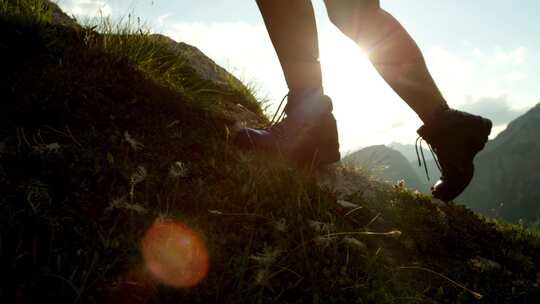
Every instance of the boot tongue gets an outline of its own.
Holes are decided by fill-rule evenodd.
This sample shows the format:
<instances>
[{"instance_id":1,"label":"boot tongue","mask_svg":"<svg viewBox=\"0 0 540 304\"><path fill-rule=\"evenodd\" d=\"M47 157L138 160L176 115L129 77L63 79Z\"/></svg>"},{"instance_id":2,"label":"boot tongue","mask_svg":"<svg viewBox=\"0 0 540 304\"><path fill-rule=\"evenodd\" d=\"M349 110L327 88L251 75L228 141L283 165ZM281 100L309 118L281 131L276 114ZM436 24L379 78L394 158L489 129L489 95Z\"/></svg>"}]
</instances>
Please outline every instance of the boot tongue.
<instances>
[{"instance_id":1,"label":"boot tongue","mask_svg":"<svg viewBox=\"0 0 540 304\"><path fill-rule=\"evenodd\" d=\"M332 103L329 97L324 95L322 88L315 88L313 89L296 89L289 92L287 103L284 110L288 117L292 117L300 119L309 119L316 118L324 114L332 113Z\"/></svg>"}]
</instances>

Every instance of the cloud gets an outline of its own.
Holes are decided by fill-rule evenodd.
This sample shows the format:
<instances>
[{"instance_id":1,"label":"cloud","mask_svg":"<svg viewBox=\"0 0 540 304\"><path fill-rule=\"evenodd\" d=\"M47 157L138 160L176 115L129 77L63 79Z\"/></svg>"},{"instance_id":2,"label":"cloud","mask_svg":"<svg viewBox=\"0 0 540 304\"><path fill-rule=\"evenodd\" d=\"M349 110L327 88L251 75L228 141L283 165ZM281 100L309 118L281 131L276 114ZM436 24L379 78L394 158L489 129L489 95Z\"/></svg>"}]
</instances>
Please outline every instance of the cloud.
<instances>
[{"instance_id":1,"label":"cloud","mask_svg":"<svg viewBox=\"0 0 540 304\"><path fill-rule=\"evenodd\" d=\"M524 73L517 71L513 71L511 72L505 76L505 79L511 81L518 81L526 79L527 77Z\"/></svg>"},{"instance_id":2,"label":"cloud","mask_svg":"<svg viewBox=\"0 0 540 304\"><path fill-rule=\"evenodd\" d=\"M104 0L64 0L57 3L66 13L79 17L109 16L112 14L112 7Z\"/></svg>"},{"instance_id":3,"label":"cloud","mask_svg":"<svg viewBox=\"0 0 540 304\"><path fill-rule=\"evenodd\" d=\"M525 112L525 109L515 109L511 107L511 103L508 99L508 97L503 95L498 97L483 97L473 101L469 96L468 102L461 106L460 109L469 112L483 116L491 119L496 126L506 124L513 120Z\"/></svg>"},{"instance_id":4,"label":"cloud","mask_svg":"<svg viewBox=\"0 0 540 304\"><path fill-rule=\"evenodd\" d=\"M170 13L166 13L166 14L161 15L156 18L157 22L159 26L163 26L165 22L165 20L172 16L174 14Z\"/></svg>"},{"instance_id":5,"label":"cloud","mask_svg":"<svg viewBox=\"0 0 540 304\"><path fill-rule=\"evenodd\" d=\"M527 50L523 47L519 47L517 48L509 51L505 51L501 49L498 49L495 53L494 57L492 58L498 63L502 63L514 65L521 65L525 63Z\"/></svg>"},{"instance_id":6,"label":"cloud","mask_svg":"<svg viewBox=\"0 0 540 304\"><path fill-rule=\"evenodd\" d=\"M452 52L442 47L432 47L425 52L428 66L439 86L451 105L458 107L469 101L466 96L478 98L485 96L496 96L511 95L516 89L516 85L527 78L527 50L524 46L511 49L494 48L488 51L477 48L473 48L470 52L460 53Z\"/></svg>"},{"instance_id":7,"label":"cloud","mask_svg":"<svg viewBox=\"0 0 540 304\"><path fill-rule=\"evenodd\" d=\"M274 99L280 98L287 92L283 89L286 88L278 60L265 28L263 24L251 24L244 22L221 22L211 23L181 22L177 23L165 22L163 32L164 34L179 42L185 42L198 48L208 56L241 79L260 86L262 96L269 95Z\"/></svg>"}]
</instances>

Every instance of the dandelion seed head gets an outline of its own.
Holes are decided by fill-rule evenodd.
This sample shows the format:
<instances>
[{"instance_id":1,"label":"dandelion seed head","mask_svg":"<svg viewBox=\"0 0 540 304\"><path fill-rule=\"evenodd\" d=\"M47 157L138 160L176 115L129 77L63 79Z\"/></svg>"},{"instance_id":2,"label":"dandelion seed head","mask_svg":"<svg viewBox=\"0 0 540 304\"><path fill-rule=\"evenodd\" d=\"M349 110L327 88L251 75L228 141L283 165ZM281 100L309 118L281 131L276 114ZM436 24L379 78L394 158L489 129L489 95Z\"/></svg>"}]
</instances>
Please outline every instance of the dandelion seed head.
<instances>
[{"instance_id":1,"label":"dandelion seed head","mask_svg":"<svg viewBox=\"0 0 540 304\"><path fill-rule=\"evenodd\" d=\"M318 232L327 232L332 231L334 227L332 223L326 223L314 220L308 220L308 225L314 230Z\"/></svg>"},{"instance_id":2,"label":"dandelion seed head","mask_svg":"<svg viewBox=\"0 0 540 304\"><path fill-rule=\"evenodd\" d=\"M132 181L137 184L138 183L140 183L145 180L145 179L147 175L147 169L142 166L138 166L135 171L131 176Z\"/></svg>"},{"instance_id":3,"label":"dandelion seed head","mask_svg":"<svg viewBox=\"0 0 540 304\"><path fill-rule=\"evenodd\" d=\"M124 138L129 144L132 148L133 150L137 151L141 150L144 146L143 144L137 141L130 135L128 131L125 131L124 134Z\"/></svg>"},{"instance_id":4,"label":"dandelion seed head","mask_svg":"<svg viewBox=\"0 0 540 304\"><path fill-rule=\"evenodd\" d=\"M273 222L274 226L275 229L280 232L287 232L287 224L285 218L281 218L278 220Z\"/></svg>"},{"instance_id":5,"label":"dandelion seed head","mask_svg":"<svg viewBox=\"0 0 540 304\"><path fill-rule=\"evenodd\" d=\"M187 176L188 174L188 170L185 164L179 161L177 161L170 165L169 172L170 177L175 178L183 178Z\"/></svg>"}]
</instances>

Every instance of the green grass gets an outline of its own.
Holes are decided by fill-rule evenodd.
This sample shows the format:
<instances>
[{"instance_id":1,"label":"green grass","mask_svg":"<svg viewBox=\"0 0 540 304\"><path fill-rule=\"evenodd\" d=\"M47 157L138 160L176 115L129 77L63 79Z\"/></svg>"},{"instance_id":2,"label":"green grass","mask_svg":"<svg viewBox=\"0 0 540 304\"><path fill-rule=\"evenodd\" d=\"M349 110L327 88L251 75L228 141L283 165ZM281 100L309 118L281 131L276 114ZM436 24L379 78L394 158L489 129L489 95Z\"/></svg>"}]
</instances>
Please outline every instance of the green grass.
<instances>
[{"instance_id":1,"label":"green grass","mask_svg":"<svg viewBox=\"0 0 540 304\"><path fill-rule=\"evenodd\" d=\"M72 27L53 22L49 11L28 1L2 1L0 5L0 62L2 68L0 124L0 250L1 276L0 298L5 302L67 302L100 303L107 301L137 302L135 298L162 303L533 303L540 291L540 238L538 233L521 227L486 220L459 205L437 206L426 196L415 194L403 188L377 183L350 168L336 167L320 173L297 169L278 157L243 153L230 143L235 121L223 113L229 103L240 103L263 118L261 106L248 87L218 84L199 78L184 55L173 51L130 20L118 25L105 19L95 26ZM209 251L211 264L208 278L192 289L175 289L160 284L147 276L139 245L146 230L158 218L176 219L192 227L203 239ZM346 211L335 202L339 199L357 204L360 208ZM351 181L347 191L335 187L336 181Z\"/></svg>"}]
</instances>

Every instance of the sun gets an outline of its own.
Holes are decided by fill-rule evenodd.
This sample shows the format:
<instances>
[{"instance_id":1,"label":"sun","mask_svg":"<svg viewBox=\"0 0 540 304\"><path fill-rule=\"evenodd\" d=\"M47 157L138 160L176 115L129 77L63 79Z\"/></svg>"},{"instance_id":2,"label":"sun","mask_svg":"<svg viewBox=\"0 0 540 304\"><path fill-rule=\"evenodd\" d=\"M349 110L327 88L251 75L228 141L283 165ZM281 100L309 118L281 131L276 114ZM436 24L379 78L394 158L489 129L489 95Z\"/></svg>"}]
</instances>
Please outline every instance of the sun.
<instances>
[{"instance_id":1,"label":"sun","mask_svg":"<svg viewBox=\"0 0 540 304\"><path fill-rule=\"evenodd\" d=\"M334 112L338 125L342 153L370 145L379 144L385 144L395 141L412 141L419 121L414 113L386 83L373 67L367 55L352 41L335 29L326 29L320 34L321 63L323 74L323 82L326 94L332 98L334 103Z\"/></svg>"}]
</instances>

